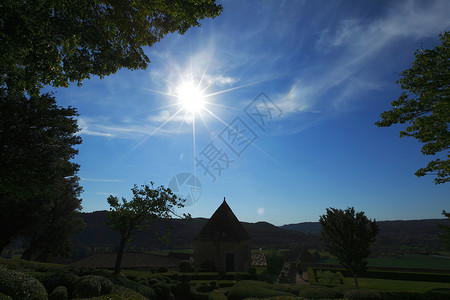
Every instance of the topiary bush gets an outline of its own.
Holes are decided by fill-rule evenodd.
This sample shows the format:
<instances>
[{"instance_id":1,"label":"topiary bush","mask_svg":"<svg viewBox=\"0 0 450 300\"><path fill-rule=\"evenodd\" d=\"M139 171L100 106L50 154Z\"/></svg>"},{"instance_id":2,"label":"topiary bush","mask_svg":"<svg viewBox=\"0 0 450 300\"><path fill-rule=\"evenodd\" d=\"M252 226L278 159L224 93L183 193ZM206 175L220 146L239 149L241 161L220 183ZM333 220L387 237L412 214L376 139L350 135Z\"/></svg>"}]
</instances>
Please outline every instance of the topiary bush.
<instances>
[{"instance_id":1,"label":"topiary bush","mask_svg":"<svg viewBox=\"0 0 450 300\"><path fill-rule=\"evenodd\" d=\"M0 299L3 300L15 300L9 296L2 293L0 293Z\"/></svg>"},{"instance_id":2,"label":"topiary bush","mask_svg":"<svg viewBox=\"0 0 450 300\"><path fill-rule=\"evenodd\" d=\"M156 298L156 299L161 300L169 300L172 298L170 297L171 293L170 286L164 283L158 283L151 286L153 287L150 287L154 290Z\"/></svg>"},{"instance_id":3,"label":"topiary bush","mask_svg":"<svg viewBox=\"0 0 450 300\"><path fill-rule=\"evenodd\" d=\"M437 300L441 300L450 299L450 288L435 288L437 289L433 289L426 292L419 297L420 300L426 300L430 299Z\"/></svg>"},{"instance_id":4,"label":"topiary bush","mask_svg":"<svg viewBox=\"0 0 450 300\"><path fill-rule=\"evenodd\" d=\"M87 298L110 294L113 286L112 282L108 279L100 276L94 275L87 275L79 279L75 286L75 289L72 296L74 298L78 297L79 298Z\"/></svg>"},{"instance_id":5,"label":"topiary bush","mask_svg":"<svg viewBox=\"0 0 450 300\"><path fill-rule=\"evenodd\" d=\"M285 292L274 290L274 286L268 283L256 281L241 281L237 283L232 287L229 290L227 295L229 300L239 300L244 299L250 297L255 297L266 298L278 296L293 296L293 294Z\"/></svg>"},{"instance_id":6,"label":"topiary bush","mask_svg":"<svg viewBox=\"0 0 450 300\"><path fill-rule=\"evenodd\" d=\"M49 300L67 300L68 298L68 291L66 287L64 286L59 286L58 288L57 286L49 296Z\"/></svg>"},{"instance_id":7,"label":"topiary bush","mask_svg":"<svg viewBox=\"0 0 450 300\"><path fill-rule=\"evenodd\" d=\"M48 296L47 292L43 285L38 280L27 274L17 271L8 269L0 266L0 291L4 294L13 298L14 299L35 299L37 300L42 299L47 300Z\"/></svg>"},{"instance_id":8,"label":"topiary bush","mask_svg":"<svg viewBox=\"0 0 450 300\"><path fill-rule=\"evenodd\" d=\"M52 291L59 286L63 286L67 288L68 295L72 294L75 288L76 283L79 281L80 277L69 271L65 270L57 270L56 272L48 274L45 276L38 278L44 286L47 291Z\"/></svg>"},{"instance_id":9,"label":"topiary bush","mask_svg":"<svg viewBox=\"0 0 450 300\"><path fill-rule=\"evenodd\" d=\"M353 300L382 300L386 297L384 297L382 292L375 290L369 290L362 289L358 290L350 290L346 291L344 295L346 299Z\"/></svg>"},{"instance_id":10,"label":"topiary bush","mask_svg":"<svg viewBox=\"0 0 450 300\"><path fill-rule=\"evenodd\" d=\"M299 292L299 296L302 297L310 299L339 299L343 298L344 295L339 291L331 288L325 287L308 287L304 289L303 289Z\"/></svg>"},{"instance_id":11,"label":"topiary bush","mask_svg":"<svg viewBox=\"0 0 450 300\"><path fill-rule=\"evenodd\" d=\"M179 266L180 272L184 273L191 272L192 268L191 263L187 260L182 260L179 264Z\"/></svg>"}]
</instances>

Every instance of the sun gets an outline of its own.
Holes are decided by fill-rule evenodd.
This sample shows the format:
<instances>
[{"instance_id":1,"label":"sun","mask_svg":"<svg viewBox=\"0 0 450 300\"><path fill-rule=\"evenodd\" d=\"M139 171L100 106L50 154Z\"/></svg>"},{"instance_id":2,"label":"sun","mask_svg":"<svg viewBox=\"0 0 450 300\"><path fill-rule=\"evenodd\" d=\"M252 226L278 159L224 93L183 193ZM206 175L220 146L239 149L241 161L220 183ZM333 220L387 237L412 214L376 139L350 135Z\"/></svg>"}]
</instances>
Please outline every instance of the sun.
<instances>
[{"instance_id":1,"label":"sun","mask_svg":"<svg viewBox=\"0 0 450 300\"><path fill-rule=\"evenodd\" d=\"M176 90L177 97L180 104L185 111L192 113L197 113L204 109L205 102L204 99L205 97L202 92L200 88L191 82L183 82Z\"/></svg>"}]
</instances>

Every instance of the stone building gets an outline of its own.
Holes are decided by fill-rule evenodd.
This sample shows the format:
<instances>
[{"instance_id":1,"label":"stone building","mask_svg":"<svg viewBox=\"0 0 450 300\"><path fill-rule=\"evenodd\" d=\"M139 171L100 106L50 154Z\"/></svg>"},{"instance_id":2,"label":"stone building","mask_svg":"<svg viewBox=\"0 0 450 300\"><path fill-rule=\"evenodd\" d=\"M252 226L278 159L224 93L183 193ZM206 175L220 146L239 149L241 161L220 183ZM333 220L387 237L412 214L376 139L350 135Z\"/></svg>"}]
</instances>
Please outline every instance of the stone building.
<instances>
[{"instance_id":1,"label":"stone building","mask_svg":"<svg viewBox=\"0 0 450 300\"><path fill-rule=\"evenodd\" d=\"M228 272L235 271L247 271L251 264L250 237L242 225L232 211L224 199L223 203L219 207L211 217L207 223L200 232L194 239L194 264L201 267L204 266L213 265L219 271L224 271Z\"/></svg>"}]
</instances>

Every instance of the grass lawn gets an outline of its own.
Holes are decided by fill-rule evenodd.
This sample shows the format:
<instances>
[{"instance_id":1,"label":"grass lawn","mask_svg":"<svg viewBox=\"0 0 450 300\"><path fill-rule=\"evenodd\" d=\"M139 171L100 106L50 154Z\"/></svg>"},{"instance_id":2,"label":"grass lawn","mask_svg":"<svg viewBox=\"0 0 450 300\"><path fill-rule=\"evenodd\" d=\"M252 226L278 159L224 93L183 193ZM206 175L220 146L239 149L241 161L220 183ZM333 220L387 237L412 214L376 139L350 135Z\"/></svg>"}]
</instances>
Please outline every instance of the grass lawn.
<instances>
[{"instance_id":1,"label":"grass lawn","mask_svg":"<svg viewBox=\"0 0 450 300\"><path fill-rule=\"evenodd\" d=\"M448 283L425 282L421 281L413 281L393 280L383 279L363 278L359 278L358 280L360 288L364 288L382 290L391 291L414 292L425 292L431 289L438 288L449 288L450 284ZM354 287L354 282L353 278L344 278L344 287Z\"/></svg>"}]
</instances>

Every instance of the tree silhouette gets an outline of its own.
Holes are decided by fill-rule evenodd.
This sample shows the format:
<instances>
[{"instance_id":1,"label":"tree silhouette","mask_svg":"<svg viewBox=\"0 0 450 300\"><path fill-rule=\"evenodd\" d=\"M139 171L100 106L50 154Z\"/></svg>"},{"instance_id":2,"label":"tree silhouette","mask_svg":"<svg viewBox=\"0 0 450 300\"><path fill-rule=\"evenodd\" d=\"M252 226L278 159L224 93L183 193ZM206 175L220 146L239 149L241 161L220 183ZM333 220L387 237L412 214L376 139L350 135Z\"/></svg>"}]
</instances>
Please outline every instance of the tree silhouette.
<instances>
[{"instance_id":1,"label":"tree silhouette","mask_svg":"<svg viewBox=\"0 0 450 300\"><path fill-rule=\"evenodd\" d=\"M358 275L367 268L367 263L366 259L370 253L370 246L374 241L379 230L375 220L369 220L364 214L364 212L356 212L353 207L344 210L332 208L327 208L327 213L321 216L319 221L322 226L321 234L321 238L326 244L326 248L331 254L336 256L340 264L352 272L354 279L356 288L359 289L358 280Z\"/></svg>"},{"instance_id":2,"label":"tree silhouette","mask_svg":"<svg viewBox=\"0 0 450 300\"><path fill-rule=\"evenodd\" d=\"M144 226L150 226L153 221L159 218L172 218L172 216L178 216L174 209L184 207L185 199L180 199L169 189L162 186L155 188L152 181L150 184L142 185L140 189L136 184L132 189L133 197L130 202L123 198L121 204L118 198L112 195L107 198L108 202L111 207L107 214L108 221L107 222L110 228L120 233L120 239L116 259L114 273L119 274L123 254L125 246L130 240L135 232L144 228ZM184 218L190 218L190 214L184 214Z\"/></svg>"},{"instance_id":3,"label":"tree silhouette","mask_svg":"<svg viewBox=\"0 0 450 300\"><path fill-rule=\"evenodd\" d=\"M77 214L81 206L81 201L78 197L81 190L78 184L79 178L75 176L78 170L79 166L71 161L79 151L73 147L81 143L81 139L77 134L78 128L75 118L78 114L74 108L64 108L57 106L54 97L48 94L28 98L22 94L7 93L6 89L0 88L0 234L0 252L10 243L12 239L20 236L26 238L28 247L34 245L27 256L30 258L39 251L49 254L67 252L67 242L71 234L78 231L80 223ZM50 237L53 250L48 252L49 243L43 243L44 239L49 241Z\"/></svg>"}]
</instances>

